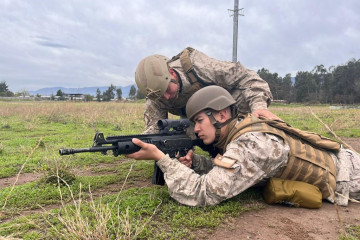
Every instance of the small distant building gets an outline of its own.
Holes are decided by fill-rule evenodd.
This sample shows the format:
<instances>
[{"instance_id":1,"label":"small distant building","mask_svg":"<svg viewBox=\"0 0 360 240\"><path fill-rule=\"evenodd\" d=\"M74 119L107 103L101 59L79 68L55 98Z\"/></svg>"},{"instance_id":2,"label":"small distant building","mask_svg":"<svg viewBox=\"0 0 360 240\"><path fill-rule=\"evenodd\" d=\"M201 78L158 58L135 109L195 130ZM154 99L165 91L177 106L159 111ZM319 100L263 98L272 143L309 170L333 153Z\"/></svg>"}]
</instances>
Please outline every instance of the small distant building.
<instances>
[{"instance_id":1,"label":"small distant building","mask_svg":"<svg viewBox=\"0 0 360 240\"><path fill-rule=\"evenodd\" d=\"M84 94L76 93L69 93L71 94L64 93L64 97L66 100L73 101L84 101L85 99L85 98Z\"/></svg>"},{"instance_id":2,"label":"small distant building","mask_svg":"<svg viewBox=\"0 0 360 240\"><path fill-rule=\"evenodd\" d=\"M43 95L38 98L41 100L51 100L51 96L43 96Z\"/></svg>"}]
</instances>

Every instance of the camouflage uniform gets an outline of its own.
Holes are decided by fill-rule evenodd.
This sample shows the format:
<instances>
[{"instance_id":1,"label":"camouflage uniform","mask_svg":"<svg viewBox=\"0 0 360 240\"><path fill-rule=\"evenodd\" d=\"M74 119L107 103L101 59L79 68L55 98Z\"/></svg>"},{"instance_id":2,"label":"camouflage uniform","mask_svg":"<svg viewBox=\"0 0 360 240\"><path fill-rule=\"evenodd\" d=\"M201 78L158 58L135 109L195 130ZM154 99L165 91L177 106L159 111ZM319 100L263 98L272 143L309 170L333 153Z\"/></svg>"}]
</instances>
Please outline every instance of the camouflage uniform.
<instances>
[{"instance_id":1,"label":"camouflage uniform","mask_svg":"<svg viewBox=\"0 0 360 240\"><path fill-rule=\"evenodd\" d=\"M275 176L278 171L288 163L289 146L281 138L271 134L267 134L256 132L247 132L228 144L222 158L214 161L218 163L220 159L221 164L214 165L212 161L199 156L193 160L194 169L191 169L182 164L175 159L173 160L167 155L157 162L158 166L162 169L171 196L179 202L186 205L193 206L202 206L213 205L237 195L254 185L264 183L269 178ZM360 199L360 159L359 155L349 150L342 149L336 156L332 155L336 164L338 174L337 177L337 204L346 206L349 198Z\"/></svg>"},{"instance_id":2,"label":"camouflage uniform","mask_svg":"<svg viewBox=\"0 0 360 240\"><path fill-rule=\"evenodd\" d=\"M171 159L167 155L156 163L164 173L164 177L171 196L180 203L191 206L201 206L214 205L237 195L266 178L274 176L281 167L286 165L288 160L289 146L279 137L269 134L253 132L245 134L228 144L222 160L230 163L228 167L213 166L203 159L194 159L194 169L190 169L176 160ZM200 168L206 174L200 175L196 172ZM200 163L198 160L206 164Z\"/></svg>"},{"instance_id":3,"label":"camouflage uniform","mask_svg":"<svg viewBox=\"0 0 360 240\"><path fill-rule=\"evenodd\" d=\"M346 149L341 149L339 153L337 154L335 159L337 170L337 174L336 181L337 179L336 188L336 200L337 204L345 206L347 205L349 199L360 199L360 158L359 154L353 152L353 151Z\"/></svg>"},{"instance_id":4,"label":"camouflage uniform","mask_svg":"<svg viewBox=\"0 0 360 240\"><path fill-rule=\"evenodd\" d=\"M240 111L244 113L252 112L259 109L266 109L272 99L272 95L267 82L261 79L254 71L247 69L238 62L237 63L222 61L211 58L198 50L195 50L190 53L190 59L194 67L195 72L202 81L204 85L217 85L222 87L229 91L236 101ZM192 85L184 72L179 59L169 63L169 67L173 68L179 76L181 80L181 88L177 98L168 100L160 99L155 101L148 99L146 101L145 111L144 115L145 119L146 129L144 133L157 133L158 129L156 124L159 119L168 118L168 112L178 116L185 117L185 107L187 102L190 97L197 89L190 90Z\"/></svg>"}]
</instances>

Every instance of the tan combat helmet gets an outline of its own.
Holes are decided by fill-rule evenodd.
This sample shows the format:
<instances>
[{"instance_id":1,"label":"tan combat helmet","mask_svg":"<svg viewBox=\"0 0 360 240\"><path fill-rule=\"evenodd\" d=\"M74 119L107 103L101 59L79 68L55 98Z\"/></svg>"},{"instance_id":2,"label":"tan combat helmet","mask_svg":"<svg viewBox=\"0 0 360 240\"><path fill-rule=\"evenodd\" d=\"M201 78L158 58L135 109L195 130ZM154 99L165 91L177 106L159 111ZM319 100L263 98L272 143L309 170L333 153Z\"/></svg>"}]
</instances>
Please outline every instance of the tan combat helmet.
<instances>
[{"instance_id":1,"label":"tan combat helmet","mask_svg":"<svg viewBox=\"0 0 360 240\"><path fill-rule=\"evenodd\" d=\"M236 102L230 93L225 89L219 86L214 85L208 86L201 89L196 92L191 96L186 105L186 114L189 119L191 119L198 113L206 109L211 109L219 111L234 104Z\"/></svg>"},{"instance_id":2,"label":"tan combat helmet","mask_svg":"<svg viewBox=\"0 0 360 240\"><path fill-rule=\"evenodd\" d=\"M237 109L234 105L236 102L230 93L225 89L219 86L213 85L212 86L208 86L201 89L196 92L191 96L186 105L186 114L188 118L192 120L196 114L200 112L205 110L205 112L216 129L214 143L217 143L220 137L221 133L221 128L230 122L236 117ZM232 112L232 117L222 123L216 120L213 114L212 110L219 111L232 106Z\"/></svg>"},{"instance_id":3,"label":"tan combat helmet","mask_svg":"<svg viewBox=\"0 0 360 240\"><path fill-rule=\"evenodd\" d=\"M163 96L166 91L171 80L171 75L168 69L169 69L167 63L169 59L167 57L160 55L153 55L145 58L141 60L136 69L135 76L135 81L138 87L140 92L147 96L149 99L155 100Z\"/></svg>"}]
</instances>

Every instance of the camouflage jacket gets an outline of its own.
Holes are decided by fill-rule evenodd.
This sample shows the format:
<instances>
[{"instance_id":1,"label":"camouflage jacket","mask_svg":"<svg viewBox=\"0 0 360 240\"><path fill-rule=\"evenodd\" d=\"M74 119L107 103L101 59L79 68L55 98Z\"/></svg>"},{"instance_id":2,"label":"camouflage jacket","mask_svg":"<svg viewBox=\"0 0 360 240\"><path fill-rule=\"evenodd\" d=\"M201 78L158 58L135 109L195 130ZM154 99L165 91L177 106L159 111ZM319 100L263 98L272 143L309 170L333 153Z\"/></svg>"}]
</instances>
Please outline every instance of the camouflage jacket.
<instances>
[{"instance_id":1,"label":"camouflage jacket","mask_svg":"<svg viewBox=\"0 0 360 240\"><path fill-rule=\"evenodd\" d=\"M264 179L274 176L282 166L285 166L288 160L289 147L282 139L270 134L253 132L246 133L234 141L227 145L226 151L223 155L223 161L233 163L226 167L209 164L208 160L200 159L194 163L196 169L191 169L182 164L175 159L171 159L167 155L156 163L164 173L164 177L171 196L180 203L191 206L200 206L215 205L222 201L233 197L253 186L259 183ZM196 172L200 169L206 174L201 175ZM197 162L202 161L202 163Z\"/></svg>"},{"instance_id":2,"label":"camouflage jacket","mask_svg":"<svg viewBox=\"0 0 360 240\"><path fill-rule=\"evenodd\" d=\"M190 59L194 67L195 72L202 81L201 85L218 85L228 90L237 102L240 112L248 113L258 109L266 109L272 100L272 96L267 82L260 78L256 72L251 70L247 69L238 62L236 63L217 60L206 55L198 50L194 50L190 55ZM146 102L144 115L146 127L145 133L157 133L158 129L156 124L159 119L168 118L168 113L185 117L185 110L186 104L189 98L196 90L191 88L190 81L184 72L179 59L168 64L177 72L181 80L182 86L177 98L169 100L161 99L154 101L147 99Z\"/></svg>"},{"instance_id":3,"label":"camouflage jacket","mask_svg":"<svg viewBox=\"0 0 360 240\"><path fill-rule=\"evenodd\" d=\"M336 190L335 192L336 198L335 202L339 205L343 206L347 206L349 200L353 199L360 200L360 155L348 149L341 149L339 153L336 156L335 161L337 170L336 183Z\"/></svg>"},{"instance_id":4,"label":"camouflage jacket","mask_svg":"<svg viewBox=\"0 0 360 240\"><path fill-rule=\"evenodd\" d=\"M158 166L162 169L171 196L180 203L191 206L201 206L214 205L224 200L234 197L249 188L255 185L260 185L266 182L269 178L274 176L288 162L289 146L280 138L271 134L267 134L256 132L248 132L228 144L225 152L220 160L223 164L213 164L211 160L197 156L193 161L194 169L191 169L182 164L175 159L170 159L167 155L157 162ZM346 149L342 149L337 155L332 154L337 169L336 184L335 201L338 205L347 206L349 198L360 199L360 156L354 152ZM328 198L329 201L334 202L334 199Z\"/></svg>"}]
</instances>

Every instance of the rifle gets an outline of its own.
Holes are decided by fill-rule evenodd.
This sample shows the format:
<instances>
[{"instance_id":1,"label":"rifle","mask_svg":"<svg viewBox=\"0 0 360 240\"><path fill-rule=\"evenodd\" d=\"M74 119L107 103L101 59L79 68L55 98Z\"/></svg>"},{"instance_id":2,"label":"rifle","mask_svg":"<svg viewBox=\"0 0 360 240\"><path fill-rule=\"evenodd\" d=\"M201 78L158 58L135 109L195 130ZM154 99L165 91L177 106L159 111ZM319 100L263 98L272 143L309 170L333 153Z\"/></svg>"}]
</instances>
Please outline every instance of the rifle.
<instances>
[{"instance_id":1,"label":"rifle","mask_svg":"<svg viewBox=\"0 0 360 240\"><path fill-rule=\"evenodd\" d=\"M95 134L93 144L90 148L68 149L59 149L59 155L67 155L85 152L100 152L106 156L107 151L112 151L112 153L115 157L121 154L130 154L139 151L140 147L132 143L132 138L137 138L146 143L154 144L160 150L172 158L185 156L189 150L193 149L193 147L201 145L202 141L198 139L193 140L188 136L186 134L186 130L190 125L190 121L187 119L172 120L168 119L158 120L159 134L143 134L135 135L113 136L104 137L104 134L99 132ZM154 167L154 171L152 179L152 183L158 185L164 185L165 183L163 173L159 167L155 163Z\"/></svg>"}]
</instances>

